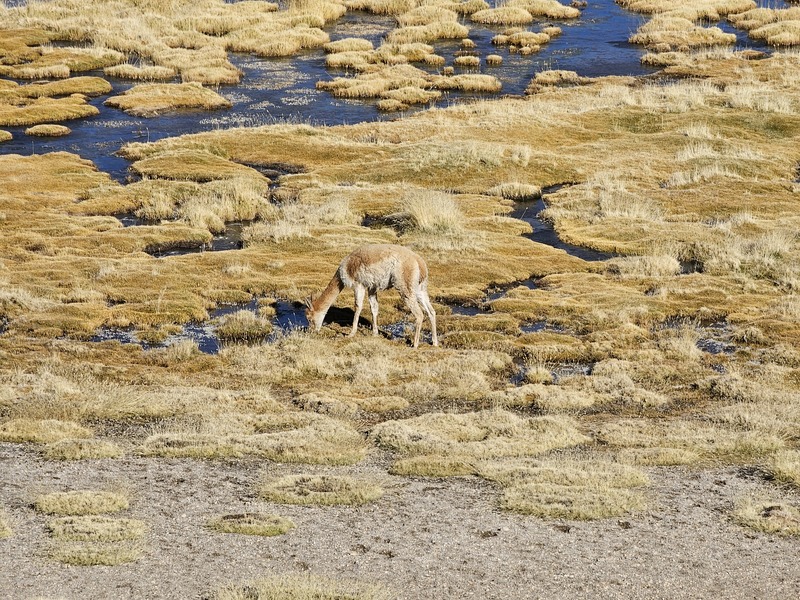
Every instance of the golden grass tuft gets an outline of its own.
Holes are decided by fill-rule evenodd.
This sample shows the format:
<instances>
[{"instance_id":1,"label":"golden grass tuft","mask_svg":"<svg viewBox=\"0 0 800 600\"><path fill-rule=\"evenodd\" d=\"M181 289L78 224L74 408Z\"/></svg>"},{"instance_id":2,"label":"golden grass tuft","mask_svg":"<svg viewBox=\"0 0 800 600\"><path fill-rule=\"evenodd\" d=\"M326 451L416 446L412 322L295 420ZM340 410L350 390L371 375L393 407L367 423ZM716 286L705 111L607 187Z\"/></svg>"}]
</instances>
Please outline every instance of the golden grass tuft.
<instances>
[{"instance_id":1,"label":"golden grass tuft","mask_svg":"<svg viewBox=\"0 0 800 600\"><path fill-rule=\"evenodd\" d=\"M146 533L146 524L141 520L90 515L88 516L70 516L53 519L47 522L48 532L52 538L62 541L103 542L112 542L141 539Z\"/></svg>"},{"instance_id":2,"label":"golden grass tuft","mask_svg":"<svg viewBox=\"0 0 800 600\"><path fill-rule=\"evenodd\" d=\"M264 536L268 537L282 535L295 528L294 522L290 519L273 514L259 513L246 513L217 516L206 521L206 528L219 533L232 533L236 534Z\"/></svg>"},{"instance_id":3,"label":"golden grass tuft","mask_svg":"<svg viewBox=\"0 0 800 600\"><path fill-rule=\"evenodd\" d=\"M533 201L541 197L542 191L540 187L535 185L518 182L505 182L496 185L486 190L486 194L500 196L504 198L518 202L528 202Z\"/></svg>"},{"instance_id":4,"label":"golden grass tuft","mask_svg":"<svg viewBox=\"0 0 800 600\"><path fill-rule=\"evenodd\" d=\"M59 543L50 548L48 555L53 560L66 564L76 566L115 566L136 561L143 554L143 549L140 543L117 543L83 542L81 543Z\"/></svg>"},{"instance_id":5,"label":"golden grass tuft","mask_svg":"<svg viewBox=\"0 0 800 600\"><path fill-rule=\"evenodd\" d=\"M72 438L89 438L94 434L91 430L71 421L61 421L49 419L41 420L21 418L11 420L0 425L0 441L19 443L23 442L42 443L46 444Z\"/></svg>"},{"instance_id":6,"label":"golden grass tuft","mask_svg":"<svg viewBox=\"0 0 800 600\"><path fill-rule=\"evenodd\" d=\"M52 124L43 124L30 127L25 130L26 135L42 137L60 137L68 135L71 133L71 129L65 126Z\"/></svg>"},{"instance_id":7,"label":"golden grass tuft","mask_svg":"<svg viewBox=\"0 0 800 600\"><path fill-rule=\"evenodd\" d=\"M135 163L132 168L142 176L163 178L167 179L203 182L226 179L252 178L256 180L265 181L264 177L254 169L234 163L214 153L204 150L185 149L165 152L146 158Z\"/></svg>"},{"instance_id":8,"label":"golden grass tuft","mask_svg":"<svg viewBox=\"0 0 800 600\"><path fill-rule=\"evenodd\" d=\"M482 74L461 74L459 75L434 77L432 82L434 88L441 90L457 90L465 92L488 93L492 93L499 92L502 87L501 81L494 76Z\"/></svg>"},{"instance_id":9,"label":"golden grass tuft","mask_svg":"<svg viewBox=\"0 0 800 600\"><path fill-rule=\"evenodd\" d=\"M123 454L121 448L116 444L109 441L97 439L65 439L49 444L43 448L43 457L50 460L84 460L89 459L120 458Z\"/></svg>"},{"instance_id":10,"label":"golden grass tuft","mask_svg":"<svg viewBox=\"0 0 800 600\"><path fill-rule=\"evenodd\" d=\"M216 590L211 597L215 600L388 600L391 596L382 588L354 581L335 580L307 574L298 575L291 574L262 578L239 585L232 585ZM354 0L348 0L349 4Z\"/></svg>"},{"instance_id":11,"label":"golden grass tuft","mask_svg":"<svg viewBox=\"0 0 800 600\"><path fill-rule=\"evenodd\" d=\"M738 503L732 515L733 520L739 524L761 532L792 536L800 536L800 509L794 505L781 501L775 501L755 500L747 498Z\"/></svg>"},{"instance_id":12,"label":"golden grass tuft","mask_svg":"<svg viewBox=\"0 0 800 600\"><path fill-rule=\"evenodd\" d=\"M490 66L498 66L502 64L503 60L502 56L495 54L490 54L486 56L486 64Z\"/></svg>"},{"instance_id":13,"label":"golden grass tuft","mask_svg":"<svg viewBox=\"0 0 800 600\"><path fill-rule=\"evenodd\" d=\"M688 465L700 461L700 455L693 451L676 448L650 447L652 448L627 448L620 451L617 455L617 459L623 463L641 466L657 466Z\"/></svg>"},{"instance_id":14,"label":"golden grass tuft","mask_svg":"<svg viewBox=\"0 0 800 600\"><path fill-rule=\"evenodd\" d=\"M129 114L142 117L153 117L170 111L181 110L214 110L231 107L231 103L214 91L203 87L200 83L193 83L175 84L141 84L127 90L118 96L114 96L104 101L105 105L120 109Z\"/></svg>"},{"instance_id":15,"label":"golden grass tuft","mask_svg":"<svg viewBox=\"0 0 800 600\"><path fill-rule=\"evenodd\" d=\"M404 420L383 422L370 431L370 439L383 448L406 455L426 455L459 456L477 458L536 455L558 448L570 447L587 442L588 438L579 432L574 421L566 417L545 417L523 418L504 410L486 410L466 414L432 413Z\"/></svg>"},{"instance_id":16,"label":"golden grass tuft","mask_svg":"<svg viewBox=\"0 0 800 600\"><path fill-rule=\"evenodd\" d=\"M624 419L603 426L598 433L598 440L609 445L621 448L670 448L692 452L704 458L713 457L725 457L737 460L750 459L783 449L785 445L785 441L776 435L752 432L742 432L713 426L694 421L677 419L659 421L652 419Z\"/></svg>"},{"instance_id":17,"label":"golden grass tuft","mask_svg":"<svg viewBox=\"0 0 800 600\"><path fill-rule=\"evenodd\" d=\"M252 455L280 462L341 465L355 463L362 459L366 452L366 446L360 434L350 424L319 414L295 412L278 414L267 414L244 418L231 415L232 423L209 424L207 430L181 431L169 431L152 435L146 439L137 452L143 456L194 458L225 458Z\"/></svg>"},{"instance_id":18,"label":"golden grass tuft","mask_svg":"<svg viewBox=\"0 0 800 600\"><path fill-rule=\"evenodd\" d=\"M270 502L289 504L330 506L335 505L346 505L359 506L377 500L384 494L380 486L363 480L342 476L289 475L278 479L266 481L258 488L259 496L264 500Z\"/></svg>"},{"instance_id":19,"label":"golden grass tuft","mask_svg":"<svg viewBox=\"0 0 800 600\"><path fill-rule=\"evenodd\" d=\"M177 74L175 68L154 65L146 66L139 66L128 64L124 64L107 67L103 70L106 76L139 81L167 81L175 78Z\"/></svg>"},{"instance_id":20,"label":"golden grass tuft","mask_svg":"<svg viewBox=\"0 0 800 600\"><path fill-rule=\"evenodd\" d=\"M528 11L523 8L508 6L509 5L498 8L492 8L479 11L471 14L470 18L473 22L491 25L523 25L533 22L533 17Z\"/></svg>"},{"instance_id":21,"label":"golden grass tuft","mask_svg":"<svg viewBox=\"0 0 800 600\"><path fill-rule=\"evenodd\" d=\"M55 492L38 496L34 502L34 507L37 511L47 514L79 516L117 512L128 509L129 505L127 497L118 493L105 491L80 490L67 492Z\"/></svg>"},{"instance_id":22,"label":"golden grass tuft","mask_svg":"<svg viewBox=\"0 0 800 600\"><path fill-rule=\"evenodd\" d=\"M772 476L777 480L788 483L800 488L800 451L796 450L785 450L774 454L767 460L767 467Z\"/></svg>"},{"instance_id":23,"label":"golden grass tuft","mask_svg":"<svg viewBox=\"0 0 800 600\"><path fill-rule=\"evenodd\" d=\"M219 339L224 342L243 342L250 343L264 341L273 331L272 323L267 319L260 317L248 310L241 310L221 318L216 330L216 333Z\"/></svg>"},{"instance_id":24,"label":"golden grass tuft","mask_svg":"<svg viewBox=\"0 0 800 600\"><path fill-rule=\"evenodd\" d=\"M648 485L648 478L640 471L630 466L598 460L551 459L542 461L522 460L485 462L478 467L478 475L499 483L505 488L501 506L507 510L548 518L563 518L581 520L611 518L644 508L645 500L643 493L630 489Z\"/></svg>"},{"instance_id":25,"label":"golden grass tuft","mask_svg":"<svg viewBox=\"0 0 800 600\"><path fill-rule=\"evenodd\" d=\"M480 65L480 58L476 56L459 56L454 59L454 64L455 66L471 68L478 68Z\"/></svg>"},{"instance_id":26,"label":"golden grass tuft","mask_svg":"<svg viewBox=\"0 0 800 600\"><path fill-rule=\"evenodd\" d=\"M428 477L447 477L471 475L475 473L475 466L474 461L468 457L432 455L420 455L399 459L393 463L389 472L394 475Z\"/></svg>"},{"instance_id":27,"label":"golden grass tuft","mask_svg":"<svg viewBox=\"0 0 800 600\"><path fill-rule=\"evenodd\" d=\"M462 233L464 226L464 216L459 206L452 195L441 192L430 191L422 189L413 189L405 193L400 203L401 211L395 218L406 223L409 229L425 234L438 235L456 235Z\"/></svg>"},{"instance_id":28,"label":"golden grass tuft","mask_svg":"<svg viewBox=\"0 0 800 600\"><path fill-rule=\"evenodd\" d=\"M374 50L374 47L371 41L361 38L344 38L335 41L326 43L323 47L326 52L330 53L353 52L362 52Z\"/></svg>"},{"instance_id":29,"label":"golden grass tuft","mask_svg":"<svg viewBox=\"0 0 800 600\"><path fill-rule=\"evenodd\" d=\"M8 131L0 130L0 143L10 141L13 139L13 135L9 132Z\"/></svg>"},{"instance_id":30,"label":"golden grass tuft","mask_svg":"<svg viewBox=\"0 0 800 600\"><path fill-rule=\"evenodd\" d=\"M573 6L566 6L557 0L508 0L504 6L521 8L525 10L534 17L545 17L551 19L571 19L579 17L581 13L578 9Z\"/></svg>"}]
</instances>

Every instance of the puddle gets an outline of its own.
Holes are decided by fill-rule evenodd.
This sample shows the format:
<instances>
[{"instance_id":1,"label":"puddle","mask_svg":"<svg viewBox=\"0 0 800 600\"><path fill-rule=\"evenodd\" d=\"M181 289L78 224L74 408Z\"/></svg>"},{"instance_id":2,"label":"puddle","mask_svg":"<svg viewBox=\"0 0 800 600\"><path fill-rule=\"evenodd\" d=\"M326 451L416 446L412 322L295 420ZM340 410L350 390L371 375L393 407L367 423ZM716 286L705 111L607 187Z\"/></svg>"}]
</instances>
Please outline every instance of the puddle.
<instances>
[{"instance_id":1,"label":"puddle","mask_svg":"<svg viewBox=\"0 0 800 600\"><path fill-rule=\"evenodd\" d=\"M540 320L527 324L523 324L520 328L523 333L547 332L556 333L565 333L567 330L563 327L544 320Z\"/></svg>"},{"instance_id":2,"label":"puddle","mask_svg":"<svg viewBox=\"0 0 800 600\"><path fill-rule=\"evenodd\" d=\"M242 234L243 228L252 222L231 222L226 224L226 229L223 233L213 236L212 241L206 244L193 244L189 242L180 242L178 246L166 249L160 248L146 248L145 252L157 258L162 258L186 255L209 251L209 252L235 250L243 248ZM145 224L145 222L131 224L131 226Z\"/></svg>"},{"instance_id":3,"label":"puddle","mask_svg":"<svg viewBox=\"0 0 800 600\"><path fill-rule=\"evenodd\" d=\"M533 202L514 202L514 209L509 216L526 222L531 226L532 232L524 236L536 242L544 244L563 250L568 254L586 261L602 261L613 258L615 254L600 251L585 247L573 245L561 240L551 224L539 218L538 214L546 208L545 199L547 193L543 192L543 197Z\"/></svg>"},{"instance_id":4,"label":"puddle","mask_svg":"<svg viewBox=\"0 0 800 600\"><path fill-rule=\"evenodd\" d=\"M557 384L567 378L575 376L586 376L590 375L594 367L594 363L578 363L567 362L561 363L549 364L545 366L549 371L553 380L553 384ZM516 364L510 380L511 385L520 386L526 384L526 376L527 370L525 366L521 364Z\"/></svg>"}]
</instances>

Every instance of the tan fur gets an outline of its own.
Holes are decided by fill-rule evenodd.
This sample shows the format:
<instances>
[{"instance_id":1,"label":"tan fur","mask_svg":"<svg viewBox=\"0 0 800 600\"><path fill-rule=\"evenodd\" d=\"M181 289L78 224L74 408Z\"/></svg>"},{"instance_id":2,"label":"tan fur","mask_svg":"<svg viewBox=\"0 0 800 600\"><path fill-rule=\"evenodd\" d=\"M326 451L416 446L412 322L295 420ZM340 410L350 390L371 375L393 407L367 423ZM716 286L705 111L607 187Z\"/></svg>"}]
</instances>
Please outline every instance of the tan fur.
<instances>
[{"instance_id":1,"label":"tan fur","mask_svg":"<svg viewBox=\"0 0 800 600\"><path fill-rule=\"evenodd\" d=\"M368 295L373 319L373 335L378 335L377 317L378 313L377 291L395 288L415 318L415 332L413 346L417 348L425 311L431 324L433 345L438 346L435 312L430 302L427 291L428 269L424 259L404 246L384 244L373 244L360 247L342 260L337 271L324 291L312 301L307 301L306 317L317 332L321 328L325 315L340 293L346 287L353 288L355 296L355 312L351 336L355 335L365 295Z\"/></svg>"}]
</instances>

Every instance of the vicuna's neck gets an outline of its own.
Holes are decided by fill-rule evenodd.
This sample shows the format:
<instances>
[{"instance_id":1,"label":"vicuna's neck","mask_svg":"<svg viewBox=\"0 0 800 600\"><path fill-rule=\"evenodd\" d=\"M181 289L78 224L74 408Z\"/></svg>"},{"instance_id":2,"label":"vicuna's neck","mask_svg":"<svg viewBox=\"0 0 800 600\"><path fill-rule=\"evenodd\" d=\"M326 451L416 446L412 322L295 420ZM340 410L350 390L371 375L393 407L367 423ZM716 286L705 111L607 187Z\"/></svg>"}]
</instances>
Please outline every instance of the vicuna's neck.
<instances>
[{"instance_id":1,"label":"vicuna's neck","mask_svg":"<svg viewBox=\"0 0 800 600\"><path fill-rule=\"evenodd\" d=\"M327 286L317 298L312 302L312 306L315 313L326 314L329 309L345 286L344 285L337 272L333 277Z\"/></svg>"}]
</instances>

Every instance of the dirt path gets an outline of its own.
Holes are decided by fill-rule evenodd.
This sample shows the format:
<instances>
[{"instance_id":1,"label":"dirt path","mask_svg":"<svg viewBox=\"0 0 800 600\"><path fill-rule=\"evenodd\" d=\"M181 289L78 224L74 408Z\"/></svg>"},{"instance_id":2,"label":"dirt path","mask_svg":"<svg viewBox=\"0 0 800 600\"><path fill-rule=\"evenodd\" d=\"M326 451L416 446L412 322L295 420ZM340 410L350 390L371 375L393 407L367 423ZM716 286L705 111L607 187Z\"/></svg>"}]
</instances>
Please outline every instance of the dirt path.
<instances>
[{"instance_id":1,"label":"dirt path","mask_svg":"<svg viewBox=\"0 0 800 600\"><path fill-rule=\"evenodd\" d=\"M255 460L228 462L129 458L114 460L64 463L42 460L26 447L0 443L0 502L10 517L16 535L0 542L0 597L8 600L40 597L78 599L200 598L219 586L271 574L299 571L382 583L404 599L457 598L759 598L781 600L800 597L800 540L755 533L729 522L726 517L737 497L768 492L775 499L783 492L744 470L733 468L699 472L676 469L651 471L650 510L630 517L591 523L541 520L500 512L496 507L497 490L479 478L417 479L388 477L383 457L377 456L354 468L287 468ZM42 557L49 541L44 529L46 519L29 508L37 493L70 489L110 487L128 489L132 499L130 515L148 522L147 552L138 562L114 567L70 567ZM378 478L388 490L382 500L362 508L315 508L273 505L255 499L254 486L264 472L276 475L299 471L343 473ZM201 525L210 515L257 510L275 512L293 518L298 528L283 536L268 538L210 533Z\"/></svg>"}]
</instances>

